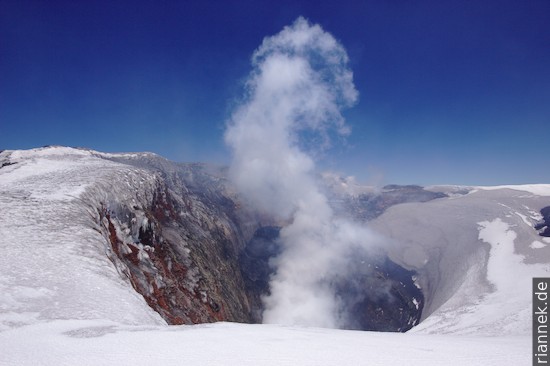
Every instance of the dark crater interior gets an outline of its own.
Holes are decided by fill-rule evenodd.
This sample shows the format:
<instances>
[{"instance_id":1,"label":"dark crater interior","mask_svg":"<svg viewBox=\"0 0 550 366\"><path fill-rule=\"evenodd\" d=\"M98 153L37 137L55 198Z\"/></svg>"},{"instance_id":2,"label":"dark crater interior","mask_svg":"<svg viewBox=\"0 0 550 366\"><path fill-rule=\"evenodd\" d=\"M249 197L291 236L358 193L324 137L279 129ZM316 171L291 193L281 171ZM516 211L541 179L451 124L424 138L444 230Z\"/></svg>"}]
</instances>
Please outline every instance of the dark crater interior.
<instances>
[{"instance_id":1,"label":"dark crater interior","mask_svg":"<svg viewBox=\"0 0 550 366\"><path fill-rule=\"evenodd\" d=\"M535 228L538 232L540 236L546 237L550 237L550 206L546 206L548 207L543 208L540 212L543 217L543 219L539 223L535 225Z\"/></svg>"},{"instance_id":2,"label":"dark crater interior","mask_svg":"<svg viewBox=\"0 0 550 366\"><path fill-rule=\"evenodd\" d=\"M351 259L346 271L332 280L331 284L341 303L341 317L343 321L343 328L359 330L405 332L419 323L424 303L424 296L418 287L414 284L415 272L404 269L386 257L378 259L369 258L358 254ZM239 256L240 266L247 292L254 305L253 312L255 321L261 322L262 306L261 296L269 294L269 280L274 271L269 262L270 258L274 258L281 253L281 247L278 241L279 231L278 227L269 226L258 229Z\"/></svg>"}]
</instances>

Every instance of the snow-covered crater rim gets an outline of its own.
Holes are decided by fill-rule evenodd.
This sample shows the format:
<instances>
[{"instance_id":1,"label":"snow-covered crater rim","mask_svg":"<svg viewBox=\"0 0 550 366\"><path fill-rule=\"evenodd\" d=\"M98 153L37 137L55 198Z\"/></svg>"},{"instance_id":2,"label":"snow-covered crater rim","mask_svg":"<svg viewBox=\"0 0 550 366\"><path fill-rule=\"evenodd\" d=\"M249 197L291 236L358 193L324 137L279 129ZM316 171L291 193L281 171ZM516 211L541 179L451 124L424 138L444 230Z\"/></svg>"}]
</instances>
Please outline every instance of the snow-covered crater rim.
<instances>
[{"instance_id":1,"label":"snow-covered crater rim","mask_svg":"<svg viewBox=\"0 0 550 366\"><path fill-rule=\"evenodd\" d=\"M55 146L43 146L45 147L34 148L26 150L4 150L0 152L1 155L5 156L9 156L11 160L15 162L30 159L37 158L60 157L66 157L70 156L85 157L116 158L125 158L132 159L144 157L160 157L159 155L149 152L124 152L112 153L100 152L92 149L77 147Z\"/></svg>"},{"instance_id":2,"label":"snow-covered crater rim","mask_svg":"<svg viewBox=\"0 0 550 366\"><path fill-rule=\"evenodd\" d=\"M472 193L479 190L493 190L508 189L527 192L539 196L550 196L550 184L524 184L520 185L510 185L488 186L478 186L472 187L473 189Z\"/></svg>"}]
</instances>

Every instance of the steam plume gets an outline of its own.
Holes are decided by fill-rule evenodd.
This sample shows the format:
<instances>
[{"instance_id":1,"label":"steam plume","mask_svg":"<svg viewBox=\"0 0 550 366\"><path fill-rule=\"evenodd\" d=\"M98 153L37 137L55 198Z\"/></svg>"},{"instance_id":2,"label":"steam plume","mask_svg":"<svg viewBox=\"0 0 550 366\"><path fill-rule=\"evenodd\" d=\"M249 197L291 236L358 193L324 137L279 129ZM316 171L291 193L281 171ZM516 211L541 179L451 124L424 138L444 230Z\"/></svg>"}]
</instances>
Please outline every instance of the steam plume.
<instances>
[{"instance_id":1,"label":"steam plume","mask_svg":"<svg viewBox=\"0 0 550 366\"><path fill-rule=\"evenodd\" d=\"M290 26L286 27L277 35L265 38L252 57L253 69L248 79L246 99L234 112L226 130L225 139L234 154L229 174L240 190L257 208L287 224L281 231L280 238L283 248L283 253L272 262L277 270L270 283L271 295L264 298L265 311L263 315L264 322L329 327L338 327L342 322L341 307L330 282L344 269L346 258L354 249L363 247L371 234L351 223L335 219L326 197L316 183L311 149L304 149L304 144L315 142L320 150L328 146L331 134L344 135L350 133L341 114L341 109L353 105L357 98L345 50L333 37L318 25L312 25L301 16Z\"/></svg>"}]
</instances>

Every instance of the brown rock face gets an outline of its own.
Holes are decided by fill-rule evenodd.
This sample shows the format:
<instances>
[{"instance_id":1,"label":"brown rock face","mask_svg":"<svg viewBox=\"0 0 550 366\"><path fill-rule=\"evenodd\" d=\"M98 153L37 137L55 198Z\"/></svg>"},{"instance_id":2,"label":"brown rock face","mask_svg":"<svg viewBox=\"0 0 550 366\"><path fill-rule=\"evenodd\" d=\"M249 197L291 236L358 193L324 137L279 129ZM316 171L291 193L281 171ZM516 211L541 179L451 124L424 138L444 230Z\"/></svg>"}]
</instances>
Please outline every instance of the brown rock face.
<instances>
[{"instance_id":1,"label":"brown rock face","mask_svg":"<svg viewBox=\"0 0 550 366\"><path fill-rule=\"evenodd\" d=\"M191 324L221 321L252 322L251 310L238 262L238 255L243 245L242 233L237 223L236 208L232 200L225 196L222 189L214 191L202 186L199 193L176 176L171 178L177 182L170 188L163 183L159 184L148 206L118 207L114 209L102 208L100 213L102 228L112 247L111 259L151 307L155 310L170 324Z\"/></svg>"}]
</instances>

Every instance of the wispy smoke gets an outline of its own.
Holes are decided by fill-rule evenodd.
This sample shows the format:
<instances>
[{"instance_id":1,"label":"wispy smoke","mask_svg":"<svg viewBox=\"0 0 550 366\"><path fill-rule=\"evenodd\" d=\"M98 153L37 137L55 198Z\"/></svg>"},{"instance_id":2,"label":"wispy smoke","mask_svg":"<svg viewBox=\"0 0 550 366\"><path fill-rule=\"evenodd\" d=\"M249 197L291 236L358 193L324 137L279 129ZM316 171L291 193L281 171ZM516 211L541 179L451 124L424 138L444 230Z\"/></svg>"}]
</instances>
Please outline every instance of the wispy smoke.
<instances>
[{"instance_id":1,"label":"wispy smoke","mask_svg":"<svg viewBox=\"0 0 550 366\"><path fill-rule=\"evenodd\" d=\"M346 258L364 246L371 236L369 232L345 221L335 219L326 197L317 185L314 173L315 164L311 156L311 141L315 142L315 148L322 149L329 145L331 134L344 135L350 133L341 114L341 109L353 105L357 98L345 49L328 33L318 25L311 25L306 19L298 18L292 25L284 28L279 34L265 39L252 58L253 70L248 78L246 100L234 112L226 130L225 139L234 154L230 171L231 177L243 194L259 209L283 222L290 223L281 230L282 254L273 261L276 271L270 283L270 295L264 298L264 322L329 327L338 327L344 321L339 302L332 287L333 280L345 269Z\"/></svg>"}]
</instances>

